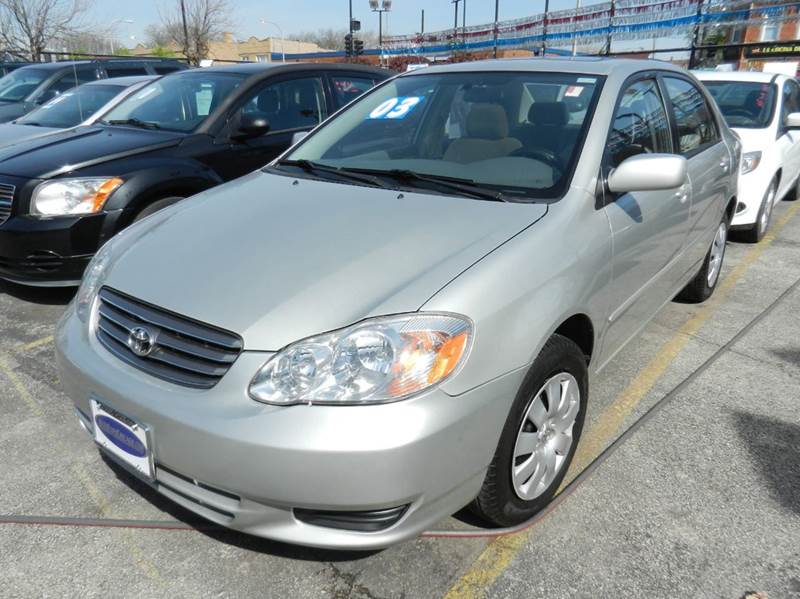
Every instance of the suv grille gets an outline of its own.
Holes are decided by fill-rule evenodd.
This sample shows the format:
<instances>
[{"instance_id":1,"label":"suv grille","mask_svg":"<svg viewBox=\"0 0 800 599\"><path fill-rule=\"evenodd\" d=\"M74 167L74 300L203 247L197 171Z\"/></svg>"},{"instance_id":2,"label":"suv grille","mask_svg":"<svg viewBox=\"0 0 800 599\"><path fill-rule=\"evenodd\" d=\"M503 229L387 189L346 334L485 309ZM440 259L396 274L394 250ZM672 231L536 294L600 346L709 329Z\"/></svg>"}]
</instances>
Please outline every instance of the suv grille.
<instances>
[{"instance_id":1,"label":"suv grille","mask_svg":"<svg viewBox=\"0 0 800 599\"><path fill-rule=\"evenodd\" d=\"M220 380L237 358L242 349L242 341L240 337L232 333L182 317L134 299L108 288L103 288L99 293L98 321L96 335L100 342L112 353L129 364L155 377L184 386L203 389L211 388Z\"/></svg>"},{"instance_id":2,"label":"suv grille","mask_svg":"<svg viewBox=\"0 0 800 599\"><path fill-rule=\"evenodd\" d=\"M10 217L15 191L15 185L0 183L0 224L4 223Z\"/></svg>"}]
</instances>

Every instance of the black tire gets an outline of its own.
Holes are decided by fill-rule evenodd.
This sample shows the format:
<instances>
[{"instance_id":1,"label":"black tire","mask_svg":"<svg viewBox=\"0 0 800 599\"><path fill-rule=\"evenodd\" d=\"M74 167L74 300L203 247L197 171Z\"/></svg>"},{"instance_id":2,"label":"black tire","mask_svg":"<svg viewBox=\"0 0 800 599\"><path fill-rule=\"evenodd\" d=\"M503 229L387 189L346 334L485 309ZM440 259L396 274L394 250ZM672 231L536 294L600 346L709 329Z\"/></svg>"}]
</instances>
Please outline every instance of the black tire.
<instances>
[{"instance_id":1,"label":"black tire","mask_svg":"<svg viewBox=\"0 0 800 599\"><path fill-rule=\"evenodd\" d=\"M697 274L678 295L675 299L678 301L688 303L701 303L710 298L717 286L724 261L725 251L729 228L729 220L727 215L724 215L719 226L720 228L724 227L724 240L722 246L722 254L719 258L719 263L716 268L716 275L711 283L709 283L709 276L711 265L712 252L717 241L717 233L714 239L701 268Z\"/></svg>"},{"instance_id":2,"label":"black tire","mask_svg":"<svg viewBox=\"0 0 800 599\"><path fill-rule=\"evenodd\" d=\"M773 179L767 189L762 200L757 216L755 224L750 228L738 231L735 238L748 243L756 243L760 242L768 231L775 202L775 197L771 202L767 201L771 194L777 193L777 189L778 183L777 179Z\"/></svg>"},{"instance_id":3,"label":"black tire","mask_svg":"<svg viewBox=\"0 0 800 599\"><path fill-rule=\"evenodd\" d=\"M795 201L800 199L800 177L799 175L792 190L788 193L787 193L783 199L785 201Z\"/></svg>"},{"instance_id":4,"label":"black tire","mask_svg":"<svg viewBox=\"0 0 800 599\"><path fill-rule=\"evenodd\" d=\"M528 520L548 504L559 487L568 469L579 441L585 416L588 396L588 370L585 354L573 341L555 334L545 345L528 372L513 403L502 432L494 457L489 467L480 493L469 507L479 517L489 523L498 526L511 526ZM531 501L522 500L515 492L511 474L513 454L517 438L529 406L547 381L560 373L567 373L573 376L577 382L580 395L579 411L572 428L572 444L556 476L545 490Z\"/></svg>"},{"instance_id":5,"label":"black tire","mask_svg":"<svg viewBox=\"0 0 800 599\"><path fill-rule=\"evenodd\" d=\"M185 198L178 196L173 196L160 199L151 203L146 206L136 214L132 222L135 223L151 215L160 210L178 202Z\"/></svg>"}]
</instances>

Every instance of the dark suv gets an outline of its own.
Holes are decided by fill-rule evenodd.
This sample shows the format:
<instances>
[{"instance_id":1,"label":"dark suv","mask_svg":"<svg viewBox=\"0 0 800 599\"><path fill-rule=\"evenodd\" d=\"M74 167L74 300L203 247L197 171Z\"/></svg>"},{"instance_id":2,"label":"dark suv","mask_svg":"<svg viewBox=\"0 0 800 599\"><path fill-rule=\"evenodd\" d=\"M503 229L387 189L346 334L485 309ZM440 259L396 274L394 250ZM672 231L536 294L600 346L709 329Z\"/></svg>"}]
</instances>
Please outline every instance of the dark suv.
<instances>
[{"instance_id":1,"label":"dark suv","mask_svg":"<svg viewBox=\"0 0 800 599\"><path fill-rule=\"evenodd\" d=\"M14 70L0 79L0 123L14 120L66 91L84 83L101 79L126 76L145 75L161 75L188 68L186 64L170 59L110 59L104 60L70 61L31 64Z\"/></svg>"},{"instance_id":2,"label":"dark suv","mask_svg":"<svg viewBox=\"0 0 800 599\"><path fill-rule=\"evenodd\" d=\"M102 243L129 224L182 199L262 167L286 149L296 133L310 130L326 117L391 74L387 71L359 65L292 64L250 64L189 70L165 76L135 92L96 123L0 148L0 277L28 285L63 286L77 285L89 260Z\"/></svg>"}]
</instances>

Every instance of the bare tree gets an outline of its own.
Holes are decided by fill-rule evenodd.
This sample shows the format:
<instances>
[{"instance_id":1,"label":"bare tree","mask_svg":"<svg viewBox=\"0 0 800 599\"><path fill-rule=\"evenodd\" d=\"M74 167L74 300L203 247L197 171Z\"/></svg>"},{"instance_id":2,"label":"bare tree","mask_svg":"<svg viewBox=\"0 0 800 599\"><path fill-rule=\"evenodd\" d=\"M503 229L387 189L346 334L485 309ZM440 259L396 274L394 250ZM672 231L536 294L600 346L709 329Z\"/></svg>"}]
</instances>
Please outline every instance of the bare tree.
<instances>
[{"instance_id":1,"label":"bare tree","mask_svg":"<svg viewBox=\"0 0 800 599\"><path fill-rule=\"evenodd\" d=\"M89 7L89 0L0 0L0 40L6 51L22 55L34 61L40 61L49 45L79 33L83 28L82 21Z\"/></svg>"},{"instance_id":2,"label":"bare tree","mask_svg":"<svg viewBox=\"0 0 800 599\"><path fill-rule=\"evenodd\" d=\"M301 32L289 37L301 41L314 43L324 49L331 50L344 50L344 37L349 32L345 29L322 28L316 31ZM377 34L370 31L355 32L354 36L363 40L366 47L377 47Z\"/></svg>"},{"instance_id":3,"label":"bare tree","mask_svg":"<svg viewBox=\"0 0 800 599\"><path fill-rule=\"evenodd\" d=\"M203 59L208 57L210 43L221 36L224 30L230 23L230 16L231 10L227 0L174 0L172 11L161 16L163 31L167 32L172 40L191 63L197 65Z\"/></svg>"},{"instance_id":4,"label":"bare tree","mask_svg":"<svg viewBox=\"0 0 800 599\"><path fill-rule=\"evenodd\" d=\"M145 42L148 46L165 48L176 43L176 36L179 40L181 34L177 31L170 31L164 24L150 24L145 28L144 33Z\"/></svg>"}]
</instances>

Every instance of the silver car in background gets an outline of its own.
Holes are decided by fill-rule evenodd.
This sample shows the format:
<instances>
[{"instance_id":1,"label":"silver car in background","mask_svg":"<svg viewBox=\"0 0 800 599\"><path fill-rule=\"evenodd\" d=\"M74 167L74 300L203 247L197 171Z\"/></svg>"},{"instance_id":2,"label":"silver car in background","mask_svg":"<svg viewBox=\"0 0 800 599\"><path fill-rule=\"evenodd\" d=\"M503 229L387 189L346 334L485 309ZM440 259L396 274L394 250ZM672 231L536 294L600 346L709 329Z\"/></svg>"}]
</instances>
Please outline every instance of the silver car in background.
<instances>
[{"instance_id":1,"label":"silver car in background","mask_svg":"<svg viewBox=\"0 0 800 599\"><path fill-rule=\"evenodd\" d=\"M142 75L104 79L90 82L66 91L25 115L12 122L0 124L0 146L16 143L24 140L54 133L68 128L90 125L132 93L158 77L153 75Z\"/></svg>"},{"instance_id":2,"label":"silver car in background","mask_svg":"<svg viewBox=\"0 0 800 599\"><path fill-rule=\"evenodd\" d=\"M157 213L113 238L96 256L57 331L57 353L63 386L76 405L79 421L105 455L186 508L224 526L273 539L328 548L377 548L410 538L468 504L487 524L503 526L522 522L547 505L563 479L581 435L591 381L676 293L688 301L706 300L717 285L735 200L740 148L703 88L685 71L661 62L596 59L537 59L478 62L427 68L393 78L349 105L268 167Z\"/></svg>"}]
</instances>

